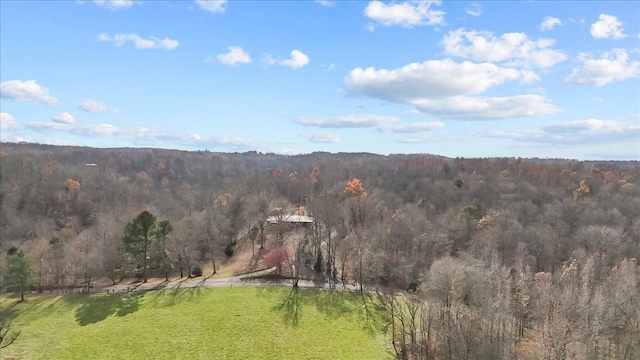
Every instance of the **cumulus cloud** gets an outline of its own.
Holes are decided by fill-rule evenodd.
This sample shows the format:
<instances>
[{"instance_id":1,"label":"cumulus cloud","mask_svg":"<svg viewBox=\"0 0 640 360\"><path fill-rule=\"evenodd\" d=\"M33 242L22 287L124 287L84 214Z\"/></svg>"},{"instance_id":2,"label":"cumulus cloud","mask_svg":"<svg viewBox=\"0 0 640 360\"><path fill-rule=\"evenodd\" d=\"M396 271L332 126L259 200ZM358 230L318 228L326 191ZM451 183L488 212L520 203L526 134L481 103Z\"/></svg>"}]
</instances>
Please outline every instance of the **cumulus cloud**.
<instances>
[{"instance_id":1,"label":"cumulus cloud","mask_svg":"<svg viewBox=\"0 0 640 360\"><path fill-rule=\"evenodd\" d=\"M635 78L640 76L640 62L636 61L631 61L625 49L614 49L610 52L604 53L601 58L597 59L587 53L581 54L580 59L583 63L581 67L574 68L571 74L563 81L567 84L586 84L598 86L602 86L615 81L621 81L630 78Z\"/></svg>"},{"instance_id":2,"label":"cumulus cloud","mask_svg":"<svg viewBox=\"0 0 640 360\"><path fill-rule=\"evenodd\" d=\"M87 99L82 99L79 105L78 106L79 109L89 112L97 113L102 112L106 112L113 111L115 110L110 109L106 104L100 101L94 100L95 99L85 98Z\"/></svg>"},{"instance_id":3,"label":"cumulus cloud","mask_svg":"<svg viewBox=\"0 0 640 360\"><path fill-rule=\"evenodd\" d=\"M351 114L347 115L322 117L307 117L303 116L294 118L294 121L305 126L312 126L324 128L375 128L400 121L400 117L380 115L360 114Z\"/></svg>"},{"instance_id":4,"label":"cumulus cloud","mask_svg":"<svg viewBox=\"0 0 640 360\"><path fill-rule=\"evenodd\" d=\"M476 94L509 80L517 80L523 78L523 72L515 69L502 67L489 63L456 62L449 59L442 60L430 60L423 63L412 63L393 70L369 68L354 68L345 79L345 86L352 93L400 103L412 103L427 98L439 98L467 94Z\"/></svg>"},{"instance_id":5,"label":"cumulus cloud","mask_svg":"<svg viewBox=\"0 0 640 360\"><path fill-rule=\"evenodd\" d=\"M127 8L131 7L134 3L134 1L132 0L92 0L94 1L92 2L100 7L116 11L120 9Z\"/></svg>"},{"instance_id":6,"label":"cumulus cloud","mask_svg":"<svg viewBox=\"0 0 640 360\"><path fill-rule=\"evenodd\" d=\"M345 87L353 94L371 97L397 103L414 105L419 112L449 119L470 120L504 119L506 118L552 114L561 111L540 95L521 95L510 97L474 97L468 95L477 95L495 86L510 80L518 80L524 84L538 78L530 71L502 67L489 63L475 63L467 62L457 63L449 59L443 60L432 60L421 63L413 63L397 69L390 70L369 68L365 69L357 68L351 71L345 80Z\"/></svg>"},{"instance_id":7,"label":"cumulus cloud","mask_svg":"<svg viewBox=\"0 0 640 360\"><path fill-rule=\"evenodd\" d=\"M540 26L540 30L544 31L548 31L552 30L555 26L562 25L562 23L560 19L554 17L548 16L546 16Z\"/></svg>"},{"instance_id":8,"label":"cumulus cloud","mask_svg":"<svg viewBox=\"0 0 640 360\"><path fill-rule=\"evenodd\" d=\"M4 112L0 113L0 130L3 131L8 131L17 129L19 127L15 119L12 115L8 113Z\"/></svg>"},{"instance_id":9,"label":"cumulus cloud","mask_svg":"<svg viewBox=\"0 0 640 360\"><path fill-rule=\"evenodd\" d=\"M20 80L11 80L0 83L0 97L7 98L18 101L35 101L47 105L55 105L59 102L55 97L51 96L48 89L40 85L34 80L28 80L24 81Z\"/></svg>"},{"instance_id":10,"label":"cumulus cloud","mask_svg":"<svg viewBox=\"0 0 640 360\"><path fill-rule=\"evenodd\" d=\"M446 54L458 57L491 62L507 62L506 65L513 66L532 66L546 68L566 60L567 56L561 51L549 48L556 44L554 39L541 39L535 40L531 39L524 33L506 33L497 38L493 33L485 31L468 31L464 28L460 28L445 35L442 40Z\"/></svg>"},{"instance_id":11,"label":"cumulus cloud","mask_svg":"<svg viewBox=\"0 0 640 360\"><path fill-rule=\"evenodd\" d=\"M416 108L420 111L427 114L436 115L446 119L465 120L490 120L554 114L562 111L550 103L545 97L538 95L518 95L510 97L478 97L458 96L441 99L435 99L423 100L415 104Z\"/></svg>"},{"instance_id":12,"label":"cumulus cloud","mask_svg":"<svg viewBox=\"0 0 640 360\"><path fill-rule=\"evenodd\" d=\"M530 144L563 145L574 145L587 144L591 145L614 144L629 142L637 142L640 137L640 126L637 122L633 123L623 122L613 120L587 119L552 124L538 129L507 132L505 131L495 131L487 133L487 137L507 139Z\"/></svg>"},{"instance_id":13,"label":"cumulus cloud","mask_svg":"<svg viewBox=\"0 0 640 360\"><path fill-rule=\"evenodd\" d=\"M308 64L309 64L310 60L308 56L302 52L296 49L291 51L289 59L282 60L277 63L281 65L290 67L295 69L303 67Z\"/></svg>"},{"instance_id":14,"label":"cumulus cloud","mask_svg":"<svg viewBox=\"0 0 640 360\"><path fill-rule=\"evenodd\" d=\"M411 28L415 26L429 25L433 26L438 25L444 25L445 21L444 17L446 13L443 11L431 9L433 5L440 5L442 1L416 1L394 2L387 4L380 1L370 1L364 11L365 16L370 19L383 26L401 26L407 28Z\"/></svg>"},{"instance_id":15,"label":"cumulus cloud","mask_svg":"<svg viewBox=\"0 0 640 360\"><path fill-rule=\"evenodd\" d=\"M338 143L340 142L340 138L336 135L331 132L318 132L316 133L307 133L300 135L304 138L308 140L313 143Z\"/></svg>"},{"instance_id":16,"label":"cumulus cloud","mask_svg":"<svg viewBox=\"0 0 640 360\"><path fill-rule=\"evenodd\" d=\"M67 112L64 112L52 118L52 121L57 123L66 124L74 124L75 120L73 116Z\"/></svg>"},{"instance_id":17,"label":"cumulus cloud","mask_svg":"<svg viewBox=\"0 0 640 360\"><path fill-rule=\"evenodd\" d=\"M249 53L244 51L241 47L237 46L228 46L228 52L220 54L216 56L216 60L220 63L234 66L238 64L244 64L251 63L252 60Z\"/></svg>"},{"instance_id":18,"label":"cumulus cloud","mask_svg":"<svg viewBox=\"0 0 640 360\"><path fill-rule=\"evenodd\" d=\"M126 43L131 41L137 49L151 49L174 50L179 46L179 41L167 38L161 39L153 36L147 39L141 37L137 34L133 33L121 34L115 34L113 37L105 33L98 34L98 40L111 43L115 46L122 46Z\"/></svg>"},{"instance_id":19,"label":"cumulus cloud","mask_svg":"<svg viewBox=\"0 0 640 360\"><path fill-rule=\"evenodd\" d=\"M482 7L480 3L476 2L472 2L465 10L466 13L471 16L480 16L482 13Z\"/></svg>"},{"instance_id":20,"label":"cumulus cloud","mask_svg":"<svg viewBox=\"0 0 640 360\"><path fill-rule=\"evenodd\" d=\"M196 4L203 10L210 13L224 13L226 10L227 0L195 0Z\"/></svg>"},{"instance_id":21,"label":"cumulus cloud","mask_svg":"<svg viewBox=\"0 0 640 360\"><path fill-rule=\"evenodd\" d=\"M600 14L599 20L592 24L590 30L592 36L597 39L607 39L605 38L620 39L628 36L625 33L621 22L614 16L604 14Z\"/></svg>"}]
</instances>

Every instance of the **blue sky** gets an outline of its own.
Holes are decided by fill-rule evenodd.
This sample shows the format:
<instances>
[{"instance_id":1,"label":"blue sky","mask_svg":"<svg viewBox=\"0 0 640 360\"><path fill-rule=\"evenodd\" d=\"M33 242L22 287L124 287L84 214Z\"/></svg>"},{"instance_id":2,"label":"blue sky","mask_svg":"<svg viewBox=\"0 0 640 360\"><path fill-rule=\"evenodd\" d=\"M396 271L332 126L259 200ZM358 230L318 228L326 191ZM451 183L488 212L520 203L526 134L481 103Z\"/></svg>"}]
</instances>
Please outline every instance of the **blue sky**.
<instances>
[{"instance_id":1,"label":"blue sky","mask_svg":"<svg viewBox=\"0 0 640 360\"><path fill-rule=\"evenodd\" d=\"M430 153L454 157L556 157L578 159L640 159L640 2L631 1L498 1L398 1L394 2L364 1L99 1L1 1L0 11L1 140L110 147L153 147L192 150L272 152L290 154L316 152Z\"/></svg>"}]
</instances>

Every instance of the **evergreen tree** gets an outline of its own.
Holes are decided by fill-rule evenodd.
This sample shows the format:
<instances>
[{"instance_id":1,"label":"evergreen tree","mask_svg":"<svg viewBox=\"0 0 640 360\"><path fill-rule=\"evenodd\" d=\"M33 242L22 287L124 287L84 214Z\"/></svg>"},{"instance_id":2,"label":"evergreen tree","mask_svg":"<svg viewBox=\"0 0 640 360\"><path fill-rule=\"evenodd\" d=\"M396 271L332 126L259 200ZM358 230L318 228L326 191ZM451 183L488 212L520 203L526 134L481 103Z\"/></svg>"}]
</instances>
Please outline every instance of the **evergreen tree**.
<instances>
[{"instance_id":1,"label":"evergreen tree","mask_svg":"<svg viewBox=\"0 0 640 360\"><path fill-rule=\"evenodd\" d=\"M7 266L3 277L4 285L9 291L21 294L21 301L24 301L24 294L29 288L34 276L34 272L31 260L25 252L14 247L12 247L7 253Z\"/></svg>"},{"instance_id":2,"label":"evergreen tree","mask_svg":"<svg viewBox=\"0 0 640 360\"><path fill-rule=\"evenodd\" d=\"M142 276L144 282L147 282L149 260L150 260L149 254L151 245L155 235L156 217L148 211L143 211L125 226L125 230L123 240L124 248L125 252L131 254L136 261L138 268L141 268Z\"/></svg>"}]
</instances>

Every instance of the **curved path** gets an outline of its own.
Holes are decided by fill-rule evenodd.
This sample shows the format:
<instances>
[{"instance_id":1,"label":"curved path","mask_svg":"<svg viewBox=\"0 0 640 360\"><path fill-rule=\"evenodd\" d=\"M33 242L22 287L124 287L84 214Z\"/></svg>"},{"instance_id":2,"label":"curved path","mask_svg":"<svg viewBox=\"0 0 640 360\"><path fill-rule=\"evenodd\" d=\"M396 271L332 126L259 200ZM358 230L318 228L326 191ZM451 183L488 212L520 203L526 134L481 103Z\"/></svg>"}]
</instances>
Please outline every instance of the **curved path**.
<instances>
[{"instance_id":1,"label":"curved path","mask_svg":"<svg viewBox=\"0 0 640 360\"><path fill-rule=\"evenodd\" d=\"M208 288L223 287L246 286L269 286L292 287L292 280L288 279L278 280L265 279L261 276L272 274L276 268L272 268L226 278L187 278L159 283L139 283L124 285L120 284L102 287L96 287L91 289L91 293L111 293L120 292L143 291L167 289L179 289L203 287ZM307 288L330 289L330 283L323 281L313 281L300 279L298 282L298 287L303 288ZM336 288L355 291L360 289L357 285L351 284L336 284Z\"/></svg>"}]
</instances>

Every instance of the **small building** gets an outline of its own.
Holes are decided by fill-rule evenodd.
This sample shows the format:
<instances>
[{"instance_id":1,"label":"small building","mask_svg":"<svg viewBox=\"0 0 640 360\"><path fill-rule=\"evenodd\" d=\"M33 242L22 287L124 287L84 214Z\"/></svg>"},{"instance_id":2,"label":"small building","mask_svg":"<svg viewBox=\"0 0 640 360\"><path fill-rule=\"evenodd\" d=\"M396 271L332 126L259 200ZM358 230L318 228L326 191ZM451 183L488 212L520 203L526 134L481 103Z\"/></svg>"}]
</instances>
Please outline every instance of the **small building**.
<instances>
[{"instance_id":1,"label":"small building","mask_svg":"<svg viewBox=\"0 0 640 360\"><path fill-rule=\"evenodd\" d=\"M294 225L306 225L311 224L315 221L312 217L304 215L290 214L279 216L271 216L267 217L266 222L273 225L283 223Z\"/></svg>"}]
</instances>

